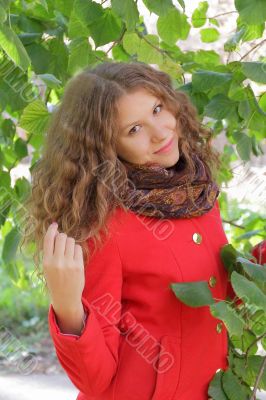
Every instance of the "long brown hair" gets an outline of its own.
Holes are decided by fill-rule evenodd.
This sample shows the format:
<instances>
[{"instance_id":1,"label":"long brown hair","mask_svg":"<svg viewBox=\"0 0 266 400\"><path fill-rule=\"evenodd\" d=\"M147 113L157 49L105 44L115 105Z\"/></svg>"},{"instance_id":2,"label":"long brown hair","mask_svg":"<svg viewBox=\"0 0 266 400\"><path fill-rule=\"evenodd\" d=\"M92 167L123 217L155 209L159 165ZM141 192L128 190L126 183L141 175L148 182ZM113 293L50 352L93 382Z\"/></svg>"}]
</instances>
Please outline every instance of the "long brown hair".
<instances>
[{"instance_id":1,"label":"long brown hair","mask_svg":"<svg viewBox=\"0 0 266 400\"><path fill-rule=\"evenodd\" d=\"M53 114L44 145L41 159L36 163L32 172L32 192L24 204L32 218L25 227L24 239L26 243L33 240L37 244L34 256L38 277L43 278L42 268L39 266L44 234L52 221L58 221L58 230L74 238L83 248L84 265L86 265L90 252L87 239L92 238L96 250L102 242L101 233L108 233L107 220L117 206L125 208L119 197L119 192L126 188L127 180L125 167L117 155L115 143L118 130L118 116L117 103L121 96L138 88L143 88L162 99L167 107L176 116L182 131L180 139L180 151L186 158L192 173L194 169L191 154L196 153L208 164L214 180L220 164L220 154L211 145L212 131L201 124L196 110L186 93L173 88L171 77L166 73L141 62L134 61L126 63L122 62L107 61L92 68L87 68L81 71L68 82L61 102ZM96 178L99 171L101 179Z\"/></svg>"}]
</instances>

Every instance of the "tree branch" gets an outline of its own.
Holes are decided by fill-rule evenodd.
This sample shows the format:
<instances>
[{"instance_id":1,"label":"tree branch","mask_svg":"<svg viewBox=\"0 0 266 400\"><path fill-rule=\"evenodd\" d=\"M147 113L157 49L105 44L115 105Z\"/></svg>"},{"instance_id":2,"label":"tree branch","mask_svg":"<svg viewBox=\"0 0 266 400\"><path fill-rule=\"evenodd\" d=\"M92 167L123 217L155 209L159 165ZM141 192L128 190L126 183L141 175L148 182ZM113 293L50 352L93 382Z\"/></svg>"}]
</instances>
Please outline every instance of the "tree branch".
<instances>
[{"instance_id":1,"label":"tree branch","mask_svg":"<svg viewBox=\"0 0 266 400\"><path fill-rule=\"evenodd\" d=\"M241 57L239 61L243 61L241 60L243 59L258 47L261 46L265 41L266 43L266 39L262 40L262 41L258 43L254 46L245 54Z\"/></svg>"},{"instance_id":2,"label":"tree branch","mask_svg":"<svg viewBox=\"0 0 266 400\"><path fill-rule=\"evenodd\" d=\"M106 52L106 54L110 52L110 51L115 45L120 43L121 42L126 31L126 27L125 26L120 37L118 40L114 41L110 47Z\"/></svg>"},{"instance_id":3,"label":"tree branch","mask_svg":"<svg viewBox=\"0 0 266 400\"><path fill-rule=\"evenodd\" d=\"M195 20L213 19L214 19L221 16L228 15L226 14L238 13L238 11L228 11L230 12L226 12L218 14L214 16L209 17L209 16L204 17L200 18L192 18Z\"/></svg>"},{"instance_id":4,"label":"tree branch","mask_svg":"<svg viewBox=\"0 0 266 400\"><path fill-rule=\"evenodd\" d=\"M241 229L245 229L245 227L241 225L239 225L233 222L233 220L229 221L231 220L228 220L222 219L223 222L228 223L232 225Z\"/></svg>"},{"instance_id":5,"label":"tree branch","mask_svg":"<svg viewBox=\"0 0 266 400\"><path fill-rule=\"evenodd\" d=\"M256 379L254 387L252 394L250 398L250 400L256 400L256 392L258 388L259 383L261 379L264 369L266 365L266 356L265 356L260 368L259 373Z\"/></svg>"}]
</instances>

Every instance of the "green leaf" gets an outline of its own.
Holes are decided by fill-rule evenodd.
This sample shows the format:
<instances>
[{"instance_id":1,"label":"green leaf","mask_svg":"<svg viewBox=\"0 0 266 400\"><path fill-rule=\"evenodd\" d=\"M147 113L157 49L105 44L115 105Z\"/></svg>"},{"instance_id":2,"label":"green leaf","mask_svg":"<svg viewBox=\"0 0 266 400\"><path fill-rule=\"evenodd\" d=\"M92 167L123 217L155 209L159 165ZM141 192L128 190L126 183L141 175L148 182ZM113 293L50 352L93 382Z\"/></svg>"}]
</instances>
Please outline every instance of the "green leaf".
<instances>
[{"instance_id":1,"label":"green leaf","mask_svg":"<svg viewBox=\"0 0 266 400\"><path fill-rule=\"evenodd\" d=\"M246 29L247 28L243 27L238 31L237 31L225 42L224 46L224 50L228 52L234 51L236 50L239 43L243 36L244 36Z\"/></svg>"},{"instance_id":2,"label":"green leaf","mask_svg":"<svg viewBox=\"0 0 266 400\"><path fill-rule=\"evenodd\" d=\"M1 48L5 51L9 58L24 71L30 66L30 59L23 45L18 37L9 27L4 25L0 25L0 44Z\"/></svg>"},{"instance_id":3,"label":"green leaf","mask_svg":"<svg viewBox=\"0 0 266 400\"><path fill-rule=\"evenodd\" d=\"M256 284L239 274L235 271L233 271L231 276L231 280L232 286L237 296L245 302L258 308L264 310L266 313L266 295L258 288Z\"/></svg>"},{"instance_id":4,"label":"green leaf","mask_svg":"<svg viewBox=\"0 0 266 400\"><path fill-rule=\"evenodd\" d=\"M68 35L70 39L72 39L81 36L88 37L90 33L89 29L87 25L87 21L84 21L78 18L78 17L74 11L72 11L70 19L68 26ZM83 1L83 4L87 6L88 3Z\"/></svg>"},{"instance_id":5,"label":"green leaf","mask_svg":"<svg viewBox=\"0 0 266 400\"><path fill-rule=\"evenodd\" d=\"M203 70L197 70L197 71L193 73L192 78L193 92L204 92L216 87L223 85L228 82L232 79L232 74L228 73L222 73L213 71Z\"/></svg>"},{"instance_id":6,"label":"green leaf","mask_svg":"<svg viewBox=\"0 0 266 400\"><path fill-rule=\"evenodd\" d=\"M20 138L19 138L15 141L14 145L14 149L16 153L19 158L20 160L28 155L27 145L25 141Z\"/></svg>"},{"instance_id":7,"label":"green leaf","mask_svg":"<svg viewBox=\"0 0 266 400\"><path fill-rule=\"evenodd\" d=\"M253 331L256 336L260 336L266 333L266 316L264 312L261 310L257 310L250 318L249 325L251 330Z\"/></svg>"},{"instance_id":8,"label":"green leaf","mask_svg":"<svg viewBox=\"0 0 266 400\"><path fill-rule=\"evenodd\" d=\"M264 132L266 128L266 116L263 110L257 100L250 85L247 85L243 90L246 96L246 100L240 102L238 109L239 115L245 120L246 126L249 130L260 132Z\"/></svg>"},{"instance_id":9,"label":"green leaf","mask_svg":"<svg viewBox=\"0 0 266 400\"><path fill-rule=\"evenodd\" d=\"M0 3L0 24L4 23L7 17L6 11L5 10Z\"/></svg>"},{"instance_id":10,"label":"green leaf","mask_svg":"<svg viewBox=\"0 0 266 400\"><path fill-rule=\"evenodd\" d=\"M217 29L213 28L205 28L200 31L201 39L202 43L203 42L209 43L217 41L220 35L219 31Z\"/></svg>"},{"instance_id":11,"label":"green leaf","mask_svg":"<svg viewBox=\"0 0 266 400\"><path fill-rule=\"evenodd\" d=\"M208 390L208 395L212 397L215 400L228 400L228 399L223 390L222 383L223 370L218 370L212 379L209 385Z\"/></svg>"},{"instance_id":12,"label":"green leaf","mask_svg":"<svg viewBox=\"0 0 266 400\"><path fill-rule=\"evenodd\" d=\"M17 262L13 261L12 261L8 263L5 263L4 267L4 271L6 271L6 272L11 279L11 282L14 283L18 281L19 277L19 271L17 266Z\"/></svg>"},{"instance_id":13,"label":"green leaf","mask_svg":"<svg viewBox=\"0 0 266 400\"><path fill-rule=\"evenodd\" d=\"M218 27L220 26L218 20L214 18L208 18L209 22L210 23Z\"/></svg>"},{"instance_id":14,"label":"green leaf","mask_svg":"<svg viewBox=\"0 0 266 400\"><path fill-rule=\"evenodd\" d=\"M251 391L246 388L240 381L234 373L230 370L226 370L223 375L222 378L222 385L224 390L226 394L230 400L247 400L247 395L251 393Z\"/></svg>"},{"instance_id":15,"label":"green leaf","mask_svg":"<svg viewBox=\"0 0 266 400\"><path fill-rule=\"evenodd\" d=\"M236 335L238 336L242 335L242 334L245 324L244 320L238 315L235 312L225 301L220 301L210 306L210 310L212 315L216 318L217 318L223 321L230 335Z\"/></svg>"},{"instance_id":16,"label":"green leaf","mask_svg":"<svg viewBox=\"0 0 266 400\"><path fill-rule=\"evenodd\" d=\"M265 28L265 24L264 22L260 24L256 25L249 25L241 20L240 15L237 19L237 28L238 30L242 30L243 27L244 29L244 33L241 38L242 42L250 41L262 37Z\"/></svg>"},{"instance_id":17,"label":"green leaf","mask_svg":"<svg viewBox=\"0 0 266 400\"><path fill-rule=\"evenodd\" d=\"M16 194L18 198L21 202L24 201L27 195L30 194L31 188L30 182L24 177L21 177L16 180L14 188Z\"/></svg>"},{"instance_id":18,"label":"green leaf","mask_svg":"<svg viewBox=\"0 0 266 400\"><path fill-rule=\"evenodd\" d=\"M12 228L10 232L5 236L4 241L2 253L2 258L6 264L10 262L14 261L16 254L17 249L20 242L21 235L17 228Z\"/></svg>"},{"instance_id":19,"label":"green leaf","mask_svg":"<svg viewBox=\"0 0 266 400\"><path fill-rule=\"evenodd\" d=\"M239 262L243 268L243 269L248 275L251 279L255 281L259 284L266 288L266 267L259 264L254 263L242 257L237 257L237 262Z\"/></svg>"},{"instance_id":20,"label":"green leaf","mask_svg":"<svg viewBox=\"0 0 266 400\"><path fill-rule=\"evenodd\" d=\"M127 53L131 55L137 54L141 45L141 41L142 39L135 33L125 33L125 35L123 37L123 46Z\"/></svg>"},{"instance_id":21,"label":"green leaf","mask_svg":"<svg viewBox=\"0 0 266 400\"><path fill-rule=\"evenodd\" d=\"M111 9L108 8L104 10L104 14L99 18L89 25L90 34L94 41L95 42L96 48L103 45L111 42L118 39L121 34L122 30L122 22Z\"/></svg>"},{"instance_id":22,"label":"green leaf","mask_svg":"<svg viewBox=\"0 0 266 400\"><path fill-rule=\"evenodd\" d=\"M10 139L10 144L16 132L16 126L12 120L10 119L4 119L1 125L0 130L0 137L2 136L6 138L6 139Z\"/></svg>"},{"instance_id":23,"label":"green leaf","mask_svg":"<svg viewBox=\"0 0 266 400\"><path fill-rule=\"evenodd\" d=\"M262 23L266 20L266 12L265 1L263 0L235 0L235 6L240 15L241 19L248 24L252 25L253 24L254 25Z\"/></svg>"},{"instance_id":24,"label":"green leaf","mask_svg":"<svg viewBox=\"0 0 266 400\"><path fill-rule=\"evenodd\" d=\"M252 136L252 148L253 154L257 155L255 156L259 156L263 154L264 154L263 150L260 145L260 144L255 136ZM252 231L254 232L254 236L263 232L265 230L255 230L257 231Z\"/></svg>"},{"instance_id":25,"label":"green leaf","mask_svg":"<svg viewBox=\"0 0 266 400\"><path fill-rule=\"evenodd\" d=\"M237 103L231 100L226 96L222 94L216 94L207 105L205 108L205 114L210 117L215 119L219 119L230 118L231 115L236 112L236 109Z\"/></svg>"},{"instance_id":26,"label":"green leaf","mask_svg":"<svg viewBox=\"0 0 266 400\"><path fill-rule=\"evenodd\" d=\"M25 73L8 58L3 58L2 61L0 55L1 68L0 91L1 94L0 99L0 106L6 111L10 113L11 112L23 109L28 101L32 101L32 96L31 96L33 88L31 84L27 79L27 74Z\"/></svg>"},{"instance_id":27,"label":"green leaf","mask_svg":"<svg viewBox=\"0 0 266 400\"><path fill-rule=\"evenodd\" d=\"M48 13L48 6L46 0L38 0L45 9Z\"/></svg>"},{"instance_id":28,"label":"green leaf","mask_svg":"<svg viewBox=\"0 0 266 400\"><path fill-rule=\"evenodd\" d=\"M261 109L265 112L266 112L266 93L264 93L260 98L259 102L258 103Z\"/></svg>"},{"instance_id":29,"label":"green leaf","mask_svg":"<svg viewBox=\"0 0 266 400\"><path fill-rule=\"evenodd\" d=\"M230 339L235 348L240 349L241 353L246 352L249 347L249 355L254 354L257 352L258 348L256 339L256 335L250 330L245 330L242 335L236 336L231 336Z\"/></svg>"},{"instance_id":30,"label":"green leaf","mask_svg":"<svg viewBox=\"0 0 266 400\"><path fill-rule=\"evenodd\" d=\"M244 88L242 84L237 82L233 80L231 83L228 93L228 97L233 100L240 101L244 101L246 98L245 91L244 93ZM239 108L238 109L239 111ZM246 118L246 115L245 116Z\"/></svg>"},{"instance_id":31,"label":"green leaf","mask_svg":"<svg viewBox=\"0 0 266 400\"><path fill-rule=\"evenodd\" d=\"M53 75L58 79L59 79L64 82L67 78L67 74L68 56L68 49L64 42L60 40L56 39L50 39L49 42L50 55L51 55L49 66L46 72L51 74Z\"/></svg>"},{"instance_id":32,"label":"green leaf","mask_svg":"<svg viewBox=\"0 0 266 400\"><path fill-rule=\"evenodd\" d=\"M236 148L237 151L242 160L247 161L251 160L250 159L252 148L252 139L247 135L243 132L237 132L234 132L234 139L235 137L237 141Z\"/></svg>"},{"instance_id":33,"label":"green leaf","mask_svg":"<svg viewBox=\"0 0 266 400\"><path fill-rule=\"evenodd\" d=\"M243 100L239 102L238 108L238 112L242 119L243 118L245 121L250 116L252 111L250 106L250 102L247 100Z\"/></svg>"},{"instance_id":34,"label":"green leaf","mask_svg":"<svg viewBox=\"0 0 266 400\"><path fill-rule=\"evenodd\" d=\"M184 12L185 12L185 4L184 0L178 0L179 5L181 6Z\"/></svg>"},{"instance_id":35,"label":"green leaf","mask_svg":"<svg viewBox=\"0 0 266 400\"><path fill-rule=\"evenodd\" d=\"M26 49L25 45L33 43L41 40L42 34L40 33L22 33L20 34L17 35Z\"/></svg>"},{"instance_id":36,"label":"green leaf","mask_svg":"<svg viewBox=\"0 0 266 400\"><path fill-rule=\"evenodd\" d=\"M196 107L200 115L203 114L205 106L206 106L209 101L208 97L205 93L201 92L195 92L197 93L192 92L190 95L190 96L192 102Z\"/></svg>"},{"instance_id":37,"label":"green leaf","mask_svg":"<svg viewBox=\"0 0 266 400\"><path fill-rule=\"evenodd\" d=\"M0 171L0 175L1 193L1 202L3 201L8 202L10 201L9 198L5 199L5 196L8 196L9 193L11 193L11 178L9 173L5 171ZM1 204L1 210L3 210L3 204Z\"/></svg>"},{"instance_id":38,"label":"green leaf","mask_svg":"<svg viewBox=\"0 0 266 400\"><path fill-rule=\"evenodd\" d=\"M189 306L193 307L197 307L209 305L215 303L214 298L213 300L212 294L208 286L208 283L204 281L195 281L197 282L179 283L171 283L170 286L174 292L177 298L178 298L184 303Z\"/></svg>"},{"instance_id":39,"label":"green leaf","mask_svg":"<svg viewBox=\"0 0 266 400\"><path fill-rule=\"evenodd\" d=\"M158 34L166 43L170 45L174 45L177 41L179 39L183 40L187 39L190 30L190 26L187 20L187 16L175 8L170 10L167 14L158 18L157 25Z\"/></svg>"},{"instance_id":40,"label":"green leaf","mask_svg":"<svg viewBox=\"0 0 266 400\"><path fill-rule=\"evenodd\" d=\"M160 70L165 72L169 74L173 79L176 79L181 76L184 72L184 71L180 65L176 62L173 62L170 58L166 58L166 57L162 60L162 64L157 62L158 65Z\"/></svg>"},{"instance_id":41,"label":"green leaf","mask_svg":"<svg viewBox=\"0 0 266 400\"><path fill-rule=\"evenodd\" d=\"M159 39L157 35L153 35L149 34L144 36L146 40L141 40L140 45L140 46L137 53L138 55L138 60L149 64L159 64L163 63L163 59L162 54L157 51L153 46L159 47Z\"/></svg>"},{"instance_id":42,"label":"green leaf","mask_svg":"<svg viewBox=\"0 0 266 400\"><path fill-rule=\"evenodd\" d=\"M38 134L43 134L47 127L50 117L50 115L44 103L40 100L36 100L29 104L23 111L20 121L19 126L31 133Z\"/></svg>"},{"instance_id":43,"label":"green leaf","mask_svg":"<svg viewBox=\"0 0 266 400\"><path fill-rule=\"evenodd\" d=\"M85 1L83 0L75 0L73 8L70 17L68 29L69 38L82 37L88 37L90 33L89 26L91 24L98 20L98 19L104 15L104 10L100 5L93 1L89 0Z\"/></svg>"},{"instance_id":44,"label":"green leaf","mask_svg":"<svg viewBox=\"0 0 266 400\"><path fill-rule=\"evenodd\" d=\"M173 8L172 1L170 0L143 0L144 5L148 8L149 11L154 13L160 16L163 16L167 14L169 10Z\"/></svg>"},{"instance_id":45,"label":"green leaf","mask_svg":"<svg viewBox=\"0 0 266 400\"><path fill-rule=\"evenodd\" d=\"M111 51L112 51L112 55L114 59L114 60L119 61L125 61L125 62L129 61L129 56L125 50L122 44L118 44L114 46Z\"/></svg>"},{"instance_id":46,"label":"green leaf","mask_svg":"<svg viewBox=\"0 0 266 400\"><path fill-rule=\"evenodd\" d=\"M132 55L137 54L138 60L142 62L159 64L163 63L162 55L152 46L159 46L159 39L157 35L145 35L145 40L140 38L137 34L133 33L125 33L123 40L123 46L128 53Z\"/></svg>"},{"instance_id":47,"label":"green leaf","mask_svg":"<svg viewBox=\"0 0 266 400\"><path fill-rule=\"evenodd\" d=\"M240 235L236 237L237 240L248 239L259 234L264 232L264 230L262 229L258 229L254 230L248 231L243 234ZM256 140L256 138L252 137L252 139ZM260 153L256 154L259 155L259 154Z\"/></svg>"},{"instance_id":48,"label":"green leaf","mask_svg":"<svg viewBox=\"0 0 266 400\"><path fill-rule=\"evenodd\" d=\"M231 274L231 273L235 268L236 261L237 255L237 250L231 245L233 244L226 244L221 248L220 253L222 261L228 272Z\"/></svg>"},{"instance_id":49,"label":"green leaf","mask_svg":"<svg viewBox=\"0 0 266 400\"><path fill-rule=\"evenodd\" d=\"M73 0L55 0L55 5L56 9L62 13L64 15L68 17L70 17L73 6Z\"/></svg>"},{"instance_id":50,"label":"green leaf","mask_svg":"<svg viewBox=\"0 0 266 400\"><path fill-rule=\"evenodd\" d=\"M198 6L194 11L192 15L192 25L196 28L203 26L206 22L206 13L208 9L208 5L209 6L207 1L201 1Z\"/></svg>"},{"instance_id":51,"label":"green leaf","mask_svg":"<svg viewBox=\"0 0 266 400\"><path fill-rule=\"evenodd\" d=\"M194 61L202 65L218 65L221 63L220 56L221 55L217 54L214 50L198 50L198 51L194 53Z\"/></svg>"},{"instance_id":52,"label":"green leaf","mask_svg":"<svg viewBox=\"0 0 266 400\"><path fill-rule=\"evenodd\" d=\"M43 80L43 81L47 86L48 87L53 89L58 87L62 85L62 82L55 77L54 75L50 74L39 74L38 77Z\"/></svg>"},{"instance_id":53,"label":"green leaf","mask_svg":"<svg viewBox=\"0 0 266 400\"><path fill-rule=\"evenodd\" d=\"M264 62L242 62L242 70L245 76L253 81L266 84L266 63Z\"/></svg>"},{"instance_id":54,"label":"green leaf","mask_svg":"<svg viewBox=\"0 0 266 400\"><path fill-rule=\"evenodd\" d=\"M137 6L137 3L134 2L134 0L123 0L121 3L121 0L111 0L111 4L114 12L121 17L124 22L126 23L128 31L132 31L135 27L139 19L139 14Z\"/></svg>"},{"instance_id":55,"label":"green leaf","mask_svg":"<svg viewBox=\"0 0 266 400\"><path fill-rule=\"evenodd\" d=\"M234 359L234 369L237 375L247 384L251 387L253 387L257 377L259 375L259 371L264 359L265 358L259 355L250 355L247 359L247 364L245 359L241 359L237 358ZM261 390L266 390L266 369L264 368L261 379L260 380L258 388Z\"/></svg>"},{"instance_id":56,"label":"green leaf","mask_svg":"<svg viewBox=\"0 0 266 400\"><path fill-rule=\"evenodd\" d=\"M13 200L11 192L11 180L10 175L9 173L4 171L0 171L0 181L1 197L0 208L1 206L0 221L0 226L4 225L5 222L9 214Z\"/></svg>"},{"instance_id":57,"label":"green leaf","mask_svg":"<svg viewBox=\"0 0 266 400\"><path fill-rule=\"evenodd\" d=\"M47 49L42 45L34 43L25 46L26 48L32 63L34 71L37 74L44 74L48 71L52 56L49 50Z\"/></svg>"},{"instance_id":58,"label":"green leaf","mask_svg":"<svg viewBox=\"0 0 266 400\"><path fill-rule=\"evenodd\" d=\"M44 26L41 20L37 22L37 19L34 19L32 15L26 16L25 14L21 13L18 17L18 15L11 14L10 16L12 24L12 25L16 24L21 32L30 33L43 33ZM13 20L14 17L17 17L17 20Z\"/></svg>"},{"instance_id":59,"label":"green leaf","mask_svg":"<svg viewBox=\"0 0 266 400\"><path fill-rule=\"evenodd\" d=\"M68 71L71 75L72 74L76 73L78 70L82 69L87 66L95 60L91 46L87 38L79 37L81 38L76 38L72 40L69 46L69 52L70 50L68 65Z\"/></svg>"}]
</instances>

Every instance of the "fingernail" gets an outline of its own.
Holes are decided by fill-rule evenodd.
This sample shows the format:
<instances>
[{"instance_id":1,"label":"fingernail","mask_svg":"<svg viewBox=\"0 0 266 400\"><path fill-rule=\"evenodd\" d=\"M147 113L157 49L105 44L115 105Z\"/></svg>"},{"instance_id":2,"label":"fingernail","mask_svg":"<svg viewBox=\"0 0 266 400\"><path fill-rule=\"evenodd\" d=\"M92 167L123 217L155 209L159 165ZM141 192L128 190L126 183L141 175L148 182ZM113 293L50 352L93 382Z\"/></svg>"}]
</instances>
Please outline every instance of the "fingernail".
<instances>
[{"instance_id":1,"label":"fingernail","mask_svg":"<svg viewBox=\"0 0 266 400\"><path fill-rule=\"evenodd\" d=\"M58 226L57 222L55 221L54 220L52 224L55 228L55 226Z\"/></svg>"}]
</instances>

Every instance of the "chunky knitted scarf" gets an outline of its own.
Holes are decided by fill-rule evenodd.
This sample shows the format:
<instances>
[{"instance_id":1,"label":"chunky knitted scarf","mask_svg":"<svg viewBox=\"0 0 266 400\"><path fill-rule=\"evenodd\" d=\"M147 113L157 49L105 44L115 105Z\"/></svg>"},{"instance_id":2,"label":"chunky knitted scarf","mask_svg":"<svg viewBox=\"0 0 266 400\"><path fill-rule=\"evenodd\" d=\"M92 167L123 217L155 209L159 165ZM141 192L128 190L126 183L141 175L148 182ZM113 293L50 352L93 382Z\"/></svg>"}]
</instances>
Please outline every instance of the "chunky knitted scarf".
<instances>
[{"instance_id":1,"label":"chunky knitted scarf","mask_svg":"<svg viewBox=\"0 0 266 400\"><path fill-rule=\"evenodd\" d=\"M179 159L175 165L169 168L166 168L159 165L145 165L133 164L123 160L127 173L128 183L126 193L122 193L121 197L125 206L138 214L154 217L163 218L189 218L199 216L206 213L213 208L215 201L219 194L219 187L211 178L210 170L208 166L197 154L193 154L192 157L196 171L194 176L190 176L187 162L184 155L180 155Z\"/></svg>"}]
</instances>

